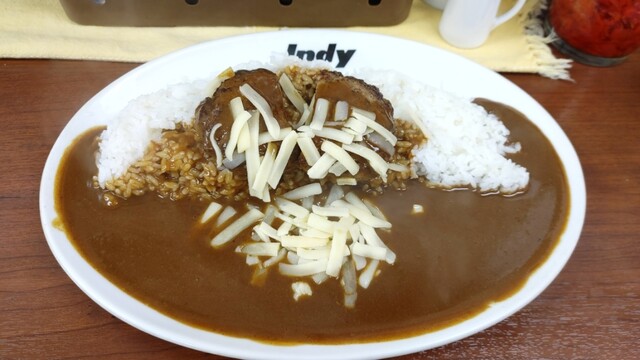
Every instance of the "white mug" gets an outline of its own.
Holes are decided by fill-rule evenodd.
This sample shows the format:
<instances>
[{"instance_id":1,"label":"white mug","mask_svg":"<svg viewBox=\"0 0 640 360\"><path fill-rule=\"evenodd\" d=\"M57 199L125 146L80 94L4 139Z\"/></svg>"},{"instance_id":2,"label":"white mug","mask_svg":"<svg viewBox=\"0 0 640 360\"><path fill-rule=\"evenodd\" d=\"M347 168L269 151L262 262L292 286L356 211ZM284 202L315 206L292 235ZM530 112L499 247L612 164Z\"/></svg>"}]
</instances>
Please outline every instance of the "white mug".
<instances>
[{"instance_id":1,"label":"white mug","mask_svg":"<svg viewBox=\"0 0 640 360\"><path fill-rule=\"evenodd\" d=\"M439 10L443 10L445 8L447 1L448 0L423 0L426 4L431 6Z\"/></svg>"},{"instance_id":2,"label":"white mug","mask_svg":"<svg viewBox=\"0 0 640 360\"><path fill-rule=\"evenodd\" d=\"M448 0L443 12L439 27L440 34L447 42L454 46L461 48L474 48L483 44L487 39L490 33L494 28L507 21L517 14L524 4L526 0L518 0L516 4L508 11L501 16L497 16L500 0Z\"/></svg>"}]
</instances>

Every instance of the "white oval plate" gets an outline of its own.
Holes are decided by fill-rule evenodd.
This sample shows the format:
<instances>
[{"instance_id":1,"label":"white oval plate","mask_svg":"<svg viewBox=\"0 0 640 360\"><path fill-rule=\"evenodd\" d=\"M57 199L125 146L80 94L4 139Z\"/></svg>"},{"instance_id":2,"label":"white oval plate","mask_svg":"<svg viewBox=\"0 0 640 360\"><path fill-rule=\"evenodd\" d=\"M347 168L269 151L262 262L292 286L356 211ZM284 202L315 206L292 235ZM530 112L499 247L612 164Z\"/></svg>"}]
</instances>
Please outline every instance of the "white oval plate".
<instances>
[{"instance_id":1,"label":"white oval plate","mask_svg":"<svg viewBox=\"0 0 640 360\"><path fill-rule=\"evenodd\" d=\"M379 35L333 30L288 30L227 38L189 47L144 64L121 77L97 94L78 111L63 130L52 149L45 166L40 189L40 207L42 226L51 250L66 273L85 293L103 308L134 327L160 338L186 347L217 354L241 358L272 359L320 359L337 358L350 359L379 358L406 354L440 346L466 337L492 326L525 306L542 292L560 272L576 245L583 225L586 205L586 195L583 174L577 155L569 140L554 119L528 94L498 74L466 59L419 43ZM91 267L74 248L64 233L51 226L57 215L54 209L54 180L62 153L75 137L91 127L105 124L106 119L113 117L132 99L140 95L158 90L174 83L212 77L227 67L252 61L268 62L273 52L286 53L295 46L295 52L328 58L335 65L346 65L347 69L364 67L397 70L423 82L465 97L483 97L515 107L535 123L549 139L558 153L568 175L571 204L567 228L550 257L530 277L523 288L508 299L494 304L473 318L441 330L405 339L365 344L274 346L245 339L229 337L187 326L161 314L131 297L109 282Z\"/></svg>"}]
</instances>

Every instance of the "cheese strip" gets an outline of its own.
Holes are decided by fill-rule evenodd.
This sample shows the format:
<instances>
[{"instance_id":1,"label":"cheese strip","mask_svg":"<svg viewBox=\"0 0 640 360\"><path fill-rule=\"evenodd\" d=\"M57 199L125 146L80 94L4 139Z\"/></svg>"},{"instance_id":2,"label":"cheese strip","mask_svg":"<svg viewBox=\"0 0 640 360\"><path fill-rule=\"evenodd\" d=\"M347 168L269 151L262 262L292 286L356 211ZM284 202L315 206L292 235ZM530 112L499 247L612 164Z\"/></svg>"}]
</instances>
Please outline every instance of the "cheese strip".
<instances>
[{"instance_id":1,"label":"cheese strip","mask_svg":"<svg viewBox=\"0 0 640 360\"><path fill-rule=\"evenodd\" d=\"M332 217L345 217L350 215L349 210L345 208L331 207L324 207L313 205L312 208L313 213L317 214L321 216Z\"/></svg>"},{"instance_id":2,"label":"cheese strip","mask_svg":"<svg viewBox=\"0 0 640 360\"><path fill-rule=\"evenodd\" d=\"M291 103L296 107L297 111L301 114L303 113L307 105L306 103L288 76L283 72L279 79L279 83L283 91Z\"/></svg>"},{"instance_id":3,"label":"cheese strip","mask_svg":"<svg viewBox=\"0 0 640 360\"><path fill-rule=\"evenodd\" d=\"M314 275L314 274L324 272L326 268L327 264L327 260L318 260L316 261L312 261L300 264L287 264L282 262L278 264L279 272L284 275L289 276L293 276L298 277Z\"/></svg>"},{"instance_id":4,"label":"cheese strip","mask_svg":"<svg viewBox=\"0 0 640 360\"><path fill-rule=\"evenodd\" d=\"M297 218L306 218L307 215L309 215L309 211L303 207L293 202L283 198L279 197L274 200L280 210Z\"/></svg>"},{"instance_id":5,"label":"cheese strip","mask_svg":"<svg viewBox=\"0 0 640 360\"><path fill-rule=\"evenodd\" d=\"M314 213L310 213L308 218L307 223L310 228L316 229L323 232L329 233L333 233L337 226L337 222L330 221L325 217L318 215Z\"/></svg>"},{"instance_id":6,"label":"cheese strip","mask_svg":"<svg viewBox=\"0 0 640 360\"><path fill-rule=\"evenodd\" d=\"M369 111L359 108L353 107L352 110L352 115L353 113L357 113L359 114L375 121L376 117L376 114L373 112Z\"/></svg>"},{"instance_id":7,"label":"cheese strip","mask_svg":"<svg viewBox=\"0 0 640 360\"><path fill-rule=\"evenodd\" d=\"M385 260L386 258L387 249L385 247L381 247L364 244L359 243L355 242L357 243L352 244L351 249L352 253L361 256L372 259L381 260Z\"/></svg>"},{"instance_id":8,"label":"cheese strip","mask_svg":"<svg viewBox=\"0 0 640 360\"><path fill-rule=\"evenodd\" d=\"M344 127L350 129L356 133L356 134L363 135L367 129L367 125L363 122L354 117L350 117L345 123Z\"/></svg>"},{"instance_id":9,"label":"cheese strip","mask_svg":"<svg viewBox=\"0 0 640 360\"><path fill-rule=\"evenodd\" d=\"M280 248L280 243L269 243L261 242L259 243L250 243L239 246L238 252L254 256L271 256L269 257L277 256Z\"/></svg>"},{"instance_id":10,"label":"cheese strip","mask_svg":"<svg viewBox=\"0 0 640 360\"><path fill-rule=\"evenodd\" d=\"M249 112L243 110L237 117L235 117L229 134L229 138L225 150L225 157L229 159L229 160L233 160L233 153L235 149L239 139L241 131L251 116Z\"/></svg>"},{"instance_id":11,"label":"cheese strip","mask_svg":"<svg viewBox=\"0 0 640 360\"><path fill-rule=\"evenodd\" d=\"M353 192L349 192L344 196L344 200L345 200L349 203L357 207L370 213L369 209L362 199Z\"/></svg>"},{"instance_id":12,"label":"cheese strip","mask_svg":"<svg viewBox=\"0 0 640 360\"><path fill-rule=\"evenodd\" d=\"M326 238L321 238L301 236L290 235L286 235L281 237L280 242L284 247L293 248L303 247L306 248L320 247L326 245L330 241Z\"/></svg>"},{"instance_id":13,"label":"cheese strip","mask_svg":"<svg viewBox=\"0 0 640 360\"><path fill-rule=\"evenodd\" d=\"M281 128L280 132L278 137L274 137L268 132L269 131L260 133L258 139L258 145L261 145L266 144L270 142L276 142L284 140L285 137L292 131L292 127L287 127L285 128Z\"/></svg>"},{"instance_id":14,"label":"cheese strip","mask_svg":"<svg viewBox=\"0 0 640 360\"><path fill-rule=\"evenodd\" d=\"M287 250L283 248L282 247L279 251L277 256L272 257L268 259L263 262L263 267L266 268L270 267L275 264L283 260L287 254Z\"/></svg>"},{"instance_id":15,"label":"cheese strip","mask_svg":"<svg viewBox=\"0 0 640 360\"><path fill-rule=\"evenodd\" d=\"M308 197L321 194L323 189L319 183L312 183L310 184L304 185L288 192L282 195L283 198L290 200L297 200Z\"/></svg>"},{"instance_id":16,"label":"cheese strip","mask_svg":"<svg viewBox=\"0 0 640 360\"><path fill-rule=\"evenodd\" d=\"M367 265L367 261L364 257L357 255L353 254L352 257L356 270L359 271L363 269Z\"/></svg>"},{"instance_id":17,"label":"cheese strip","mask_svg":"<svg viewBox=\"0 0 640 360\"><path fill-rule=\"evenodd\" d=\"M330 238L332 234L331 233L322 231L318 229L312 228L308 228L310 229L305 229L300 231L300 235L305 236L311 237Z\"/></svg>"},{"instance_id":18,"label":"cheese strip","mask_svg":"<svg viewBox=\"0 0 640 360\"><path fill-rule=\"evenodd\" d=\"M312 109L314 108L315 104L315 94L312 98L310 105L306 107L305 108L299 120L293 128L297 129L302 126L308 124L310 117L311 119Z\"/></svg>"},{"instance_id":19,"label":"cheese strip","mask_svg":"<svg viewBox=\"0 0 640 360\"><path fill-rule=\"evenodd\" d=\"M341 200L336 200L331 204L332 206L347 207L349 210L351 215L362 222L372 227L377 228L391 228L391 224L387 221L377 218L371 214L368 210L364 210L345 201Z\"/></svg>"},{"instance_id":20,"label":"cheese strip","mask_svg":"<svg viewBox=\"0 0 640 360\"><path fill-rule=\"evenodd\" d=\"M338 101L335 106L335 110L334 119L336 121L342 121L347 119L348 117L349 105L346 101Z\"/></svg>"},{"instance_id":21,"label":"cheese strip","mask_svg":"<svg viewBox=\"0 0 640 360\"><path fill-rule=\"evenodd\" d=\"M200 223L205 223L214 216L222 209L222 205L219 205L221 204L215 202L211 202L203 214L200 220Z\"/></svg>"},{"instance_id":22,"label":"cheese strip","mask_svg":"<svg viewBox=\"0 0 640 360\"><path fill-rule=\"evenodd\" d=\"M337 224L337 226L342 228L346 230L349 230L350 227L355 224L356 218L350 215L349 216L340 218L340 219ZM348 235L349 238L350 234L350 232Z\"/></svg>"},{"instance_id":23,"label":"cheese strip","mask_svg":"<svg viewBox=\"0 0 640 360\"><path fill-rule=\"evenodd\" d=\"M330 276L337 277L340 271L342 264L342 260L344 256L344 246L346 245L347 233L345 229L336 228L333 234L331 245L331 248L328 261L327 262L326 274Z\"/></svg>"},{"instance_id":24,"label":"cheese strip","mask_svg":"<svg viewBox=\"0 0 640 360\"><path fill-rule=\"evenodd\" d=\"M328 113L329 101L325 99L321 98L316 100L314 112L312 120L310 124L311 129L318 130L322 129Z\"/></svg>"},{"instance_id":25,"label":"cheese strip","mask_svg":"<svg viewBox=\"0 0 640 360\"><path fill-rule=\"evenodd\" d=\"M266 126L268 131L274 138L279 136L280 128L278 122L274 117L271 109L267 101L248 84L242 84L239 89L241 94L245 96L254 106L261 114Z\"/></svg>"},{"instance_id":26,"label":"cheese strip","mask_svg":"<svg viewBox=\"0 0 640 360\"><path fill-rule=\"evenodd\" d=\"M302 136L298 136L297 141L298 145L307 163L311 166L315 165L318 160L320 159L320 155L312 139L308 137Z\"/></svg>"},{"instance_id":27,"label":"cheese strip","mask_svg":"<svg viewBox=\"0 0 640 360\"><path fill-rule=\"evenodd\" d=\"M249 133L248 120L243 126L237 141L237 146L236 148L238 153L243 153L247 150L250 145L250 137Z\"/></svg>"},{"instance_id":28,"label":"cheese strip","mask_svg":"<svg viewBox=\"0 0 640 360\"><path fill-rule=\"evenodd\" d=\"M251 209L245 214L236 220L223 230L214 237L210 242L213 247L219 247L225 244L230 241L250 226L264 217L263 213L256 209Z\"/></svg>"},{"instance_id":29,"label":"cheese strip","mask_svg":"<svg viewBox=\"0 0 640 360\"><path fill-rule=\"evenodd\" d=\"M362 201L368 209L374 216L383 220L388 221L386 217L382 211L372 202L370 200L364 199Z\"/></svg>"},{"instance_id":30,"label":"cheese strip","mask_svg":"<svg viewBox=\"0 0 640 360\"><path fill-rule=\"evenodd\" d=\"M324 127L318 130L313 130L313 133L317 136L328 139L333 140L340 142L344 144L351 144L354 139L354 135L338 129L332 128Z\"/></svg>"},{"instance_id":31,"label":"cheese strip","mask_svg":"<svg viewBox=\"0 0 640 360\"><path fill-rule=\"evenodd\" d=\"M378 260L371 260L367 266L366 267L364 271L362 271L358 280L358 284L362 287L366 289L369 286L375 275L379 262Z\"/></svg>"},{"instance_id":32,"label":"cheese strip","mask_svg":"<svg viewBox=\"0 0 640 360\"><path fill-rule=\"evenodd\" d=\"M249 192L251 196L258 196L256 191L251 188L253 184L260 165L260 160L258 140L259 134L259 112L253 110L252 115L247 124L248 126L250 141L249 146L245 152L246 156L246 162L247 180L249 185Z\"/></svg>"},{"instance_id":33,"label":"cheese strip","mask_svg":"<svg viewBox=\"0 0 640 360\"><path fill-rule=\"evenodd\" d=\"M346 186L355 186L357 185L357 181L355 178L349 177L341 177L336 180L337 185Z\"/></svg>"},{"instance_id":34,"label":"cheese strip","mask_svg":"<svg viewBox=\"0 0 640 360\"><path fill-rule=\"evenodd\" d=\"M252 187L256 194L261 197L263 196L267 183L270 174L273 168L273 164L275 160L276 149L276 145L273 143L269 143L266 151L262 161L259 167Z\"/></svg>"},{"instance_id":35,"label":"cheese strip","mask_svg":"<svg viewBox=\"0 0 640 360\"><path fill-rule=\"evenodd\" d=\"M271 241L267 235L262 231L260 229L260 225L257 225L253 227L252 239L255 240L260 240L267 243L271 242Z\"/></svg>"},{"instance_id":36,"label":"cheese strip","mask_svg":"<svg viewBox=\"0 0 640 360\"><path fill-rule=\"evenodd\" d=\"M276 158L274 162L273 168L269 177L268 182L269 186L273 189L275 189L280 181L285 169L288 162L297 142L297 135L296 131L291 130L282 142Z\"/></svg>"},{"instance_id":37,"label":"cheese strip","mask_svg":"<svg viewBox=\"0 0 640 360\"><path fill-rule=\"evenodd\" d=\"M354 136L353 142L354 141L360 142L364 140L364 136L363 135L358 133L351 129L344 127L340 130L343 131Z\"/></svg>"},{"instance_id":38,"label":"cheese strip","mask_svg":"<svg viewBox=\"0 0 640 360\"><path fill-rule=\"evenodd\" d=\"M353 175L357 174L359 170L359 166L347 152L339 146L329 141L324 141L321 146L321 150L330 155L347 168L350 174Z\"/></svg>"},{"instance_id":39,"label":"cheese strip","mask_svg":"<svg viewBox=\"0 0 640 360\"><path fill-rule=\"evenodd\" d=\"M258 232L260 232L268 237L278 241L280 240L280 236L277 234L277 230L272 227L268 224L264 222L261 222L256 230Z\"/></svg>"},{"instance_id":40,"label":"cheese strip","mask_svg":"<svg viewBox=\"0 0 640 360\"><path fill-rule=\"evenodd\" d=\"M330 252L330 247L325 246L313 249L301 248L297 248L297 254L300 258L304 259L313 260L324 259L328 259Z\"/></svg>"},{"instance_id":41,"label":"cheese strip","mask_svg":"<svg viewBox=\"0 0 640 360\"><path fill-rule=\"evenodd\" d=\"M387 263L392 264L394 263L396 258L396 254L390 249L384 243L376 233L375 229L361 222L358 225L360 228L361 233L367 244L379 247L387 248L387 251L385 259Z\"/></svg>"},{"instance_id":42,"label":"cheese strip","mask_svg":"<svg viewBox=\"0 0 640 360\"><path fill-rule=\"evenodd\" d=\"M322 179L327 175L330 168L336 161L336 159L325 152L307 172L307 175L312 179Z\"/></svg>"},{"instance_id":43,"label":"cheese strip","mask_svg":"<svg viewBox=\"0 0 640 360\"><path fill-rule=\"evenodd\" d=\"M405 172L409 170L407 166L401 164L393 163L389 163L388 166L390 170L397 172Z\"/></svg>"},{"instance_id":44,"label":"cheese strip","mask_svg":"<svg viewBox=\"0 0 640 360\"><path fill-rule=\"evenodd\" d=\"M305 221L307 219L302 219L292 218L286 215L279 213L275 213L275 216L285 222L291 223L294 226L301 229L308 229L309 227Z\"/></svg>"},{"instance_id":45,"label":"cheese strip","mask_svg":"<svg viewBox=\"0 0 640 360\"><path fill-rule=\"evenodd\" d=\"M288 235L292 228L293 228L293 224L288 222L283 222L277 230L277 235L280 236Z\"/></svg>"},{"instance_id":46,"label":"cheese strip","mask_svg":"<svg viewBox=\"0 0 640 360\"><path fill-rule=\"evenodd\" d=\"M209 138L211 144L214 150L214 151L216 158L216 167L219 168L222 166L223 162L223 157L221 149L219 145L215 139L215 135L216 131L223 125L220 123L214 125L210 131Z\"/></svg>"},{"instance_id":47,"label":"cheese strip","mask_svg":"<svg viewBox=\"0 0 640 360\"><path fill-rule=\"evenodd\" d=\"M390 143L394 146L397 142L397 138L388 130L383 126L376 122L375 120L364 115L354 109L351 115L358 120L366 124L370 128L382 136Z\"/></svg>"},{"instance_id":48,"label":"cheese strip","mask_svg":"<svg viewBox=\"0 0 640 360\"><path fill-rule=\"evenodd\" d=\"M233 207L229 206L227 206L216 220L215 227L219 227L225 223L234 216L237 212Z\"/></svg>"},{"instance_id":49,"label":"cheese strip","mask_svg":"<svg viewBox=\"0 0 640 360\"><path fill-rule=\"evenodd\" d=\"M232 117L234 119L238 117L241 113L245 111L244 106L242 102L242 97L238 96L234 98L229 102L229 107L231 111Z\"/></svg>"},{"instance_id":50,"label":"cheese strip","mask_svg":"<svg viewBox=\"0 0 640 360\"><path fill-rule=\"evenodd\" d=\"M334 175L339 176L346 172L347 170L347 168L341 163L337 162L329 169L329 173L333 174Z\"/></svg>"},{"instance_id":51,"label":"cheese strip","mask_svg":"<svg viewBox=\"0 0 640 360\"><path fill-rule=\"evenodd\" d=\"M387 182L387 172L389 167L385 160L377 153L369 148L359 144L354 143L352 144L343 144L342 147L345 150L358 155L362 157L368 161L372 169L377 172L385 183Z\"/></svg>"},{"instance_id":52,"label":"cheese strip","mask_svg":"<svg viewBox=\"0 0 640 360\"><path fill-rule=\"evenodd\" d=\"M331 205L335 200L342 199L344 196L344 190L338 185L333 185L330 190L326 200L325 204Z\"/></svg>"}]
</instances>

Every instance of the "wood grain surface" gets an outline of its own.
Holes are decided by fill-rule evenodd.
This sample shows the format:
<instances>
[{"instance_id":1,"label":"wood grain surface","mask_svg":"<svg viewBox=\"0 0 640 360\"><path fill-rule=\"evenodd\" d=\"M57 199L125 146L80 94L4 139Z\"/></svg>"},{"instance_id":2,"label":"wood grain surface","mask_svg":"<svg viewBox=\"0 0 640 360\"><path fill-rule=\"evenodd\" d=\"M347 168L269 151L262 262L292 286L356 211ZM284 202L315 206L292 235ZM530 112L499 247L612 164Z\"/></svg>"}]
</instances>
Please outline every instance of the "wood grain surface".
<instances>
[{"instance_id":1,"label":"wood grain surface","mask_svg":"<svg viewBox=\"0 0 640 360\"><path fill-rule=\"evenodd\" d=\"M640 70L640 52L621 65L610 68L595 68L575 64L571 72L576 82L556 81L529 74L504 74L512 81L529 93L549 111L567 133L577 150L585 172L588 196L586 223L577 249L562 273L542 295L524 309L490 329L460 341L433 350L407 355L406 359L640 359ZM97 92L121 75L134 68L137 64L80 61L0 60L0 173L3 178L0 186L0 359L7 359L121 359L125 358L150 359L217 358L160 340L138 330L111 316L80 291L61 269L47 246L40 223L38 204L40 177L47 156L59 133L76 111Z\"/></svg>"}]
</instances>

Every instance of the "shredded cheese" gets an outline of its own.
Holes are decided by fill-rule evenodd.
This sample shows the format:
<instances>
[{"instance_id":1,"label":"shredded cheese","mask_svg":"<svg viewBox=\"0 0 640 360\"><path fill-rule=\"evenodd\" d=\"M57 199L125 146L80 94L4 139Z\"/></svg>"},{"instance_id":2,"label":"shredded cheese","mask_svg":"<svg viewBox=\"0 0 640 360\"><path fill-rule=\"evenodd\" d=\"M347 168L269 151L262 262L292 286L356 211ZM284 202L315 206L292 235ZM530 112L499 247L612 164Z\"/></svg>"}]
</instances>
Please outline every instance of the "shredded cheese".
<instances>
[{"instance_id":1,"label":"shredded cheese","mask_svg":"<svg viewBox=\"0 0 640 360\"><path fill-rule=\"evenodd\" d=\"M211 202L201 217L200 222L201 223L205 223L214 216L222 209L222 205L219 205L221 204L215 202Z\"/></svg>"},{"instance_id":2,"label":"shredded cheese","mask_svg":"<svg viewBox=\"0 0 640 360\"><path fill-rule=\"evenodd\" d=\"M350 155L343 149L339 146L329 141L324 141L321 146L321 150L330 155L344 166L352 176L358 173L360 167Z\"/></svg>"},{"instance_id":3,"label":"shredded cheese","mask_svg":"<svg viewBox=\"0 0 640 360\"><path fill-rule=\"evenodd\" d=\"M329 105L329 101L325 99L321 98L316 100L314 113L310 124L310 128L314 130L318 130L322 129L327 116Z\"/></svg>"},{"instance_id":4,"label":"shredded cheese","mask_svg":"<svg viewBox=\"0 0 640 360\"><path fill-rule=\"evenodd\" d=\"M263 218L264 214L256 209L251 209L245 214L241 217L232 223L227 227L215 236L210 242L213 247L219 247L225 244L230 241L254 223Z\"/></svg>"},{"instance_id":5,"label":"shredded cheese","mask_svg":"<svg viewBox=\"0 0 640 360\"><path fill-rule=\"evenodd\" d=\"M397 142L397 138L388 130L373 119L366 116L358 112L354 109L351 115L358 120L366 124L370 128L379 134L383 137L390 143L394 146Z\"/></svg>"},{"instance_id":6,"label":"shredded cheese","mask_svg":"<svg viewBox=\"0 0 640 360\"><path fill-rule=\"evenodd\" d=\"M245 96L254 106L260 113L270 134L275 138L279 136L280 128L278 122L274 117L271 109L267 101L248 84L242 84L239 89L241 94Z\"/></svg>"},{"instance_id":7,"label":"shredded cheese","mask_svg":"<svg viewBox=\"0 0 640 360\"><path fill-rule=\"evenodd\" d=\"M308 197L321 194L322 192L322 188L320 184L316 182L316 183L307 184L290 191L282 195L283 198L290 200L297 200Z\"/></svg>"},{"instance_id":8,"label":"shredded cheese","mask_svg":"<svg viewBox=\"0 0 640 360\"><path fill-rule=\"evenodd\" d=\"M215 139L215 135L216 131L223 125L219 123L213 126L210 132L209 139L214 151L216 158L216 164L217 168L221 168L223 163L223 157L222 152L219 146L219 145Z\"/></svg>"},{"instance_id":9,"label":"shredded cheese","mask_svg":"<svg viewBox=\"0 0 640 360\"><path fill-rule=\"evenodd\" d=\"M237 212L233 207L229 206L226 206L220 215L216 220L215 227L219 227L225 223L234 216Z\"/></svg>"},{"instance_id":10,"label":"shredded cheese","mask_svg":"<svg viewBox=\"0 0 640 360\"><path fill-rule=\"evenodd\" d=\"M311 166L315 165L320 158L321 157L312 139L304 136L297 137L297 143L307 163Z\"/></svg>"},{"instance_id":11,"label":"shredded cheese","mask_svg":"<svg viewBox=\"0 0 640 360\"><path fill-rule=\"evenodd\" d=\"M345 150L358 155L362 157L367 160L371 167L382 179L386 184L387 180L387 172L389 167L385 160L373 150L357 143L351 144L343 144L342 147Z\"/></svg>"},{"instance_id":12,"label":"shredded cheese","mask_svg":"<svg viewBox=\"0 0 640 360\"><path fill-rule=\"evenodd\" d=\"M347 234L346 230L339 228L334 230L331 244L331 248L325 271L327 275L331 276L336 277L338 276L344 255L344 247L346 244Z\"/></svg>"},{"instance_id":13,"label":"shredded cheese","mask_svg":"<svg viewBox=\"0 0 640 360\"><path fill-rule=\"evenodd\" d=\"M309 276L318 273L325 272L327 264L327 260L318 260L316 261L310 261L305 263L299 264L293 264L279 263L278 266L279 272L283 275L296 277L300 277Z\"/></svg>"},{"instance_id":14,"label":"shredded cheese","mask_svg":"<svg viewBox=\"0 0 640 360\"><path fill-rule=\"evenodd\" d=\"M283 91L291 103L296 107L297 111L301 114L303 113L307 105L306 103L288 76L284 72L279 79L279 83Z\"/></svg>"},{"instance_id":15,"label":"shredded cheese","mask_svg":"<svg viewBox=\"0 0 640 360\"><path fill-rule=\"evenodd\" d=\"M271 243L259 242L257 243L250 243L242 245L238 247L237 251L242 253L254 256L277 256L280 248L280 243Z\"/></svg>"},{"instance_id":16,"label":"shredded cheese","mask_svg":"<svg viewBox=\"0 0 640 360\"><path fill-rule=\"evenodd\" d=\"M269 143L266 151L262 161L258 169L254 182L252 186L253 190L259 195L263 195L264 191L269 191L266 187L269 176L272 170L275 159L276 149L276 145L273 143Z\"/></svg>"},{"instance_id":17,"label":"shredded cheese","mask_svg":"<svg viewBox=\"0 0 640 360\"><path fill-rule=\"evenodd\" d=\"M340 177L342 178L338 178L336 181L337 184L343 186L355 186L357 185L357 181L355 178L351 177Z\"/></svg>"},{"instance_id":18,"label":"shredded cheese","mask_svg":"<svg viewBox=\"0 0 640 360\"><path fill-rule=\"evenodd\" d=\"M291 130L288 134L283 140L276 158L274 162L273 168L270 175L268 179L268 185L275 190L282 176L297 142L298 137L296 131Z\"/></svg>"},{"instance_id":19,"label":"shredded cheese","mask_svg":"<svg viewBox=\"0 0 640 360\"><path fill-rule=\"evenodd\" d=\"M336 162L336 159L327 153L324 153L307 172L307 175L312 179L320 179L324 178L327 174L332 165Z\"/></svg>"}]
</instances>

